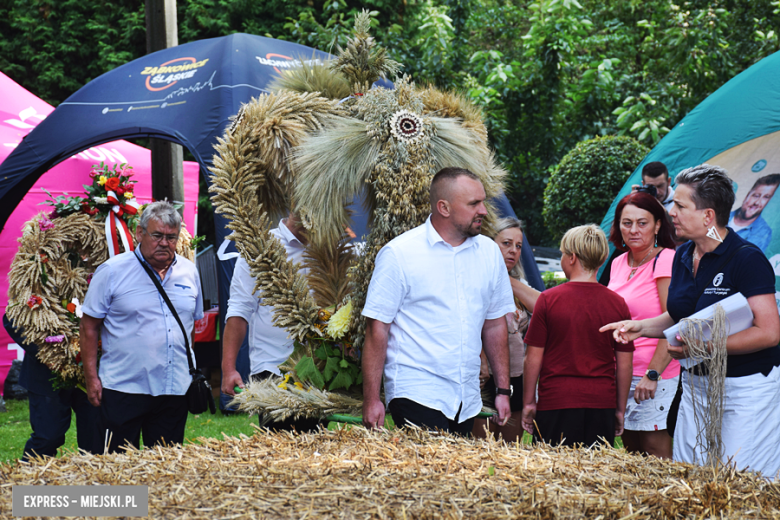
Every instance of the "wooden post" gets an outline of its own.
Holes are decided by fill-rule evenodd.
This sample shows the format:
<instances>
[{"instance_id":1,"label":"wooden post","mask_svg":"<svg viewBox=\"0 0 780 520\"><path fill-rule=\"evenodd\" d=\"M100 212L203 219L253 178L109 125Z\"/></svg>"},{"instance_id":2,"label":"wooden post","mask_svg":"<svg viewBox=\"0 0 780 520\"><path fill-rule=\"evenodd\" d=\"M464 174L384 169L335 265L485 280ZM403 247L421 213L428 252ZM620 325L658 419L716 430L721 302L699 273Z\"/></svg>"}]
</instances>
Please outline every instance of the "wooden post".
<instances>
[{"instance_id":1,"label":"wooden post","mask_svg":"<svg viewBox=\"0 0 780 520\"><path fill-rule=\"evenodd\" d=\"M169 141L158 139L151 139L150 145L152 156L152 197L156 200L162 200L166 199L176 204L184 204L183 175L183 158L182 147ZM176 0L145 0L146 25L147 33L147 54L178 45L178 38L176 4Z\"/></svg>"}]
</instances>

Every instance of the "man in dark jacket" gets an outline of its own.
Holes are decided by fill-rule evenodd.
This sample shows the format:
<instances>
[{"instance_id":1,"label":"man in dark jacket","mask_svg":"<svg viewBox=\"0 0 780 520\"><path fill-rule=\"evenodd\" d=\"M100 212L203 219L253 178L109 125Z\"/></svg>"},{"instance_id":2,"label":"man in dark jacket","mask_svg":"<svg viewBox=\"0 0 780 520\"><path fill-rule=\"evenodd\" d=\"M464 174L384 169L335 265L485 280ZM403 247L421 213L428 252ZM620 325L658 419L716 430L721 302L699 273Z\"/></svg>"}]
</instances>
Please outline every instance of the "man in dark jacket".
<instances>
[{"instance_id":1,"label":"man in dark jacket","mask_svg":"<svg viewBox=\"0 0 780 520\"><path fill-rule=\"evenodd\" d=\"M52 384L53 372L37 358L38 345L26 343L22 336L22 331L14 327L5 315L2 323L11 338L25 350L25 354L20 375L19 384L28 390L29 414L32 432L25 446L21 460L26 460L31 456L56 456L58 449L65 444L65 436L71 424L71 409L76 413L77 439L79 449L92 453L102 453L102 445L99 409L90 404L85 393L78 388L55 390Z\"/></svg>"}]
</instances>

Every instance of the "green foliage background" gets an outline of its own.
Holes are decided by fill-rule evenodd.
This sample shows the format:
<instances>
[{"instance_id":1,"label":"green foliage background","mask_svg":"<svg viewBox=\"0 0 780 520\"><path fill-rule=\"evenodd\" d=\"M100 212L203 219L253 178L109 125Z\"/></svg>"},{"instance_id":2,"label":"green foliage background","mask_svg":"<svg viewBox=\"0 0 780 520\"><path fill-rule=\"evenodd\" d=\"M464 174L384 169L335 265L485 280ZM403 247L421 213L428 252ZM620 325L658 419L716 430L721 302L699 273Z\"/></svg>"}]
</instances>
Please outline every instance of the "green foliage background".
<instances>
[{"instance_id":1,"label":"green foliage background","mask_svg":"<svg viewBox=\"0 0 780 520\"><path fill-rule=\"evenodd\" d=\"M526 221L531 243L555 245L542 220L543 194L551 168L579 142L596 136L627 135L651 147L700 102L735 75L779 48L775 29L780 21L779 0L535 0L266 0L178 0L179 43L237 32L245 32L289 40L328 51L345 42L356 10L365 7L372 10L376 37L416 81L464 91L483 108L494 149L511 174L508 196L519 216ZM144 2L124 0L101 2L94 0L0 0L0 70L54 106L96 76L145 53Z\"/></svg>"},{"instance_id":2,"label":"green foliage background","mask_svg":"<svg viewBox=\"0 0 780 520\"><path fill-rule=\"evenodd\" d=\"M553 240L557 242L569 228L586 223L600 223L604 215L604 207L608 208L615 195L625 183L635 167L650 150L632 137L622 136L598 137L578 143L560 162L552 171L544 193L544 220Z\"/></svg>"}]
</instances>

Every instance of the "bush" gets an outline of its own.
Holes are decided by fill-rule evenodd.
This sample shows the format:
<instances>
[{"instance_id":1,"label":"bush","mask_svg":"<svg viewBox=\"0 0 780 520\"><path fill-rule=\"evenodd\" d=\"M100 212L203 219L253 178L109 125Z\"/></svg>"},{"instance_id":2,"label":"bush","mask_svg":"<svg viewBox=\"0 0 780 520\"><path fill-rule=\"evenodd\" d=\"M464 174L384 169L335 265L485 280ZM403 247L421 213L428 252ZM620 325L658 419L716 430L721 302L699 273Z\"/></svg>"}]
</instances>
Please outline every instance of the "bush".
<instances>
[{"instance_id":1,"label":"bush","mask_svg":"<svg viewBox=\"0 0 780 520\"><path fill-rule=\"evenodd\" d=\"M555 272L548 271L541 274L546 290L557 286L567 282L567 278L556 276Z\"/></svg>"},{"instance_id":2,"label":"bush","mask_svg":"<svg viewBox=\"0 0 780 520\"><path fill-rule=\"evenodd\" d=\"M650 150L631 137L608 137L599 137L578 143L573 150L566 154L559 164L551 170L550 179L545 189L543 214L546 227L552 236L553 240L558 241L568 229L578 225L601 222L605 213L629 176Z\"/></svg>"}]
</instances>

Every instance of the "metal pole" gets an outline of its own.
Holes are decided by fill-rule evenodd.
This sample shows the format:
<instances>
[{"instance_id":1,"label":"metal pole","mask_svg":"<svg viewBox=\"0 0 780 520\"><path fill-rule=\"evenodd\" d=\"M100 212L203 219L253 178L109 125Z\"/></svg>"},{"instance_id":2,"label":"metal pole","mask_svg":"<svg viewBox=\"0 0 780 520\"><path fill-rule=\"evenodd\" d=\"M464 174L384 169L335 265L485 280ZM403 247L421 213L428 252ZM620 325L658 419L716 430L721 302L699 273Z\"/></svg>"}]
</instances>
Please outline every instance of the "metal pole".
<instances>
[{"instance_id":1,"label":"metal pole","mask_svg":"<svg viewBox=\"0 0 780 520\"><path fill-rule=\"evenodd\" d=\"M169 141L158 139L151 139L150 145L152 156L152 197L156 200L162 200L166 199L174 203L183 205L184 201L183 176L183 158L182 147ZM151 53L178 45L176 0L145 0L147 39L147 53Z\"/></svg>"}]
</instances>

